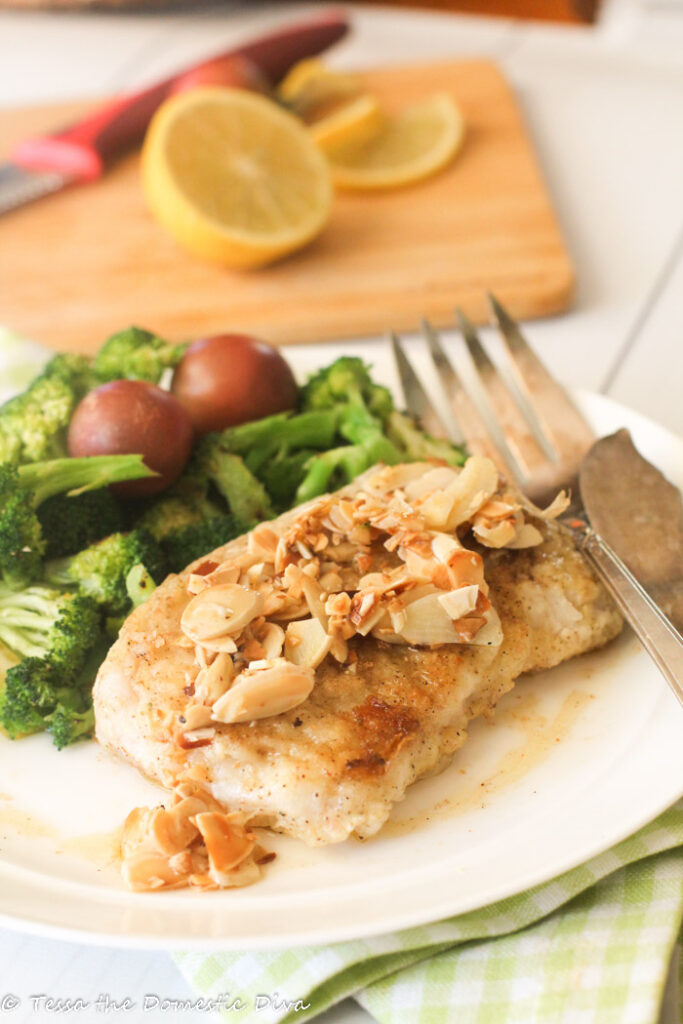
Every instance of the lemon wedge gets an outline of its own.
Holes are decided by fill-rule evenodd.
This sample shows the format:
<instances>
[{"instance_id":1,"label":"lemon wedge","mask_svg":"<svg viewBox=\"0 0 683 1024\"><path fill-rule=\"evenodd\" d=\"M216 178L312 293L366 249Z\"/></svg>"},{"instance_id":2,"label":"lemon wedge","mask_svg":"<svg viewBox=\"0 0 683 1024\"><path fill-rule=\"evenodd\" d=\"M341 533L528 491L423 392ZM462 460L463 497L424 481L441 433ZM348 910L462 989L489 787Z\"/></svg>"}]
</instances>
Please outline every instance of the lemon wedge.
<instances>
[{"instance_id":1,"label":"lemon wedge","mask_svg":"<svg viewBox=\"0 0 683 1024\"><path fill-rule=\"evenodd\" d=\"M407 185L434 174L451 161L461 146L464 135L464 123L462 115L452 98L446 94L436 94L429 98L406 108L397 114L386 118L383 126L379 132L359 142L351 141L323 147L331 165L334 183L341 188L364 190L385 189Z\"/></svg>"},{"instance_id":2,"label":"lemon wedge","mask_svg":"<svg viewBox=\"0 0 683 1024\"><path fill-rule=\"evenodd\" d=\"M320 148L325 152L349 145L362 144L376 137L384 126L385 116L377 100L372 95L363 95L343 105L332 113L314 122L309 128L311 135Z\"/></svg>"},{"instance_id":3,"label":"lemon wedge","mask_svg":"<svg viewBox=\"0 0 683 1024\"><path fill-rule=\"evenodd\" d=\"M263 96L243 90L206 87L178 94L165 101L152 119L142 150L142 186L151 212L176 240L199 256L231 267L244 268L262 266L304 246L322 231L329 218L333 194L329 167L322 153L299 120Z\"/></svg>"}]
</instances>

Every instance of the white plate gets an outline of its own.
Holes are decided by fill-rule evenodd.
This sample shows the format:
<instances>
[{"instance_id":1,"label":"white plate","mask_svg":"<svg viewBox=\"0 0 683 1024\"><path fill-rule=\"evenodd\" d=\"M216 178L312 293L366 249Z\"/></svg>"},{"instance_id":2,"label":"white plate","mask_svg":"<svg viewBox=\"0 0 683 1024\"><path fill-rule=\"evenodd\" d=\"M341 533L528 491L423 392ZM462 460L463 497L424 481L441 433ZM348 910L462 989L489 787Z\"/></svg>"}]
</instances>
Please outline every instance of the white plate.
<instances>
[{"instance_id":1,"label":"white plate","mask_svg":"<svg viewBox=\"0 0 683 1024\"><path fill-rule=\"evenodd\" d=\"M161 790L90 742L58 753L44 734L13 743L0 739L0 923L42 934L101 943L160 948L271 948L337 940L385 932L471 910L534 886L592 857L648 822L683 793L682 713L673 695L629 633L606 650L524 680L502 701L494 723L474 722L469 740L445 773L415 785L385 831L367 843L352 842L312 851L296 841L268 836L267 845L279 854L260 884L244 890L203 895L187 891L137 895L123 890L112 852L115 831L132 805L158 802ZM580 403L600 434L627 424L641 450L679 485L683 486L683 443L657 425L600 396L583 395ZM299 367L330 359L332 348L296 350ZM385 348L373 347L372 356L383 371Z\"/></svg>"}]
</instances>

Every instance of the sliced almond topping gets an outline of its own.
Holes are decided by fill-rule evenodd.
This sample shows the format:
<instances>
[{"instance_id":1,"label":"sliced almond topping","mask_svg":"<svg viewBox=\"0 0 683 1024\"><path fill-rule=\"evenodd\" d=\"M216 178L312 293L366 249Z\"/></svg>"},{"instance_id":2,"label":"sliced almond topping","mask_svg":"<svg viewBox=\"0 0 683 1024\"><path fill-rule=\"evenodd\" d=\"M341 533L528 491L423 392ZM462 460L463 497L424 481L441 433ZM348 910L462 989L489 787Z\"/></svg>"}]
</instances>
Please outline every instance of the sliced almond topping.
<instances>
[{"instance_id":1,"label":"sliced almond topping","mask_svg":"<svg viewBox=\"0 0 683 1024\"><path fill-rule=\"evenodd\" d=\"M255 527L250 533L248 539L248 550L262 560L271 564L274 563L280 537L269 524L264 523Z\"/></svg>"},{"instance_id":2,"label":"sliced almond topping","mask_svg":"<svg viewBox=\"0 0 683 1024\"><path fill-rule=\"evenodd\" d=\"M209 585L205 576L195 573L191 573L188 578L187 583L187 589L188 593L195 595L199 593Z\"/></svg>"},{"instance_id":3,"label":"sliced almond topping","mask_svg":"<svg viewBox=\"0 0 683 1024\"><path fill-rule=\"evenodd\" d=\"M258 666L253 664L237 676L230 690L217 701L213 708L213 716L216 721L230 724L255 720L280 714L300 704L309 696L314 684L314 673L312 669L295 665L284 659L278 658Z\"/></svg>"},{"instance_id":4,"label":"sliced almond topping","mask_svg":"<svg viewBox=\"0 0 683 1024\"><path fill-rule=\"evenodd\" d=\"M207 745L214 739L216 732L215 728L211 727L207 727L185 732L184 731L177 744L184 749L191 749Z\"/></svg>"},{"instance_id":5,"label":"sliced almond topping","mask_svg":"<svg viewBox=\"0 0 683 1024\"><path fill-rule=\"evenodd\" d=\"M160 854L142 849L123 860L122 865L122 876L127 886L134 891L144 891L181 886L187 884L186 876L172 867L168 858Z\"/></svg>"},{"instance_id":6,"label":"sliced almond topping","mask_svg":"<svg viewBox=\"0 0 683 1024\"><path fill-rule=\"evenodd\" d=\"M480 542L486 546L494 548L501 548L510 545L517 535L517 525L512 518L505 519L491 520L482 515L475 517L473 525L473 533Z\"/></svg>"},{"instance_id":7,"label":"sliced almond topping","mask_svg":"<svg viewBox=\"0 0 683 1024\"><path fill-rule=\"evenodd\" d=\"M211 647L210 641L241 631L260 611L263 601L261 595L237 584L221 584L206 589L194 597L185 608L181 620L181 627L184 633L197 642Z\"/></svg>"},{"instance_id":8,"label":"sliced almond topping","mask_svg":"<svg viewBox=\"0 0 683 1024\"><path fill-rule=\"evenodd\" d=\"M331 649L332 639L324 630L317 619L309 618L296 621L289 624L285 636L285 657L295 665L315 669L324 659Z\"/></svg>"},{"instance_id":9,"label":"sliced almond topping","mask_svg":"<svg viewBox=\"0 0 683 1024\"><path fill-rule=\"evenodd\" d=\"M195 816L193 820L202 837L208 855L210 869L223 873L231 871L244 861L251 854L256 842L256 837L242 826L232 821L226 814L218 812L203 812Z\"/></svg>"},{"instance_id":10,"label":"sliced almond topping","mask_svg":"<svg viewBox=\"0 0 683 1024\"><path fill-rule=\"evenodd\" d=\"M149 823L149 831L150 839L159 853L171 856L184 850L197 836L197 829L189 818L204 811L204 804L198 799L189 797L176 804L169 810L158 808L154 810Z\"/></svg>"},{"instance_id":11,"label":"sliced almond topping","mask_svg":"<svg viewBox=\"0 0 683 1024\"><path fill-rule=\"evenodd\" d=\"M203 704L194 703L185 708L180 717L185 720L182 723L184 732L193 731L211 725L211 709Z\"/></svg>"},{"instance_id":12,"label":"sliced almond topping","mask_svg":"<svg viewBox=\"0 0 683 1024\"><path fill-rule=\"evenodd\" d=\"M518 530L513 540L507 543L506 547L510 549L520 549L535 546L543 542L543 537L539 530L532 524L526 522Z\"/></svg>"},{"instance_id":13,"label":"sliced almond topping","mask_svg":"<svg viewBox=\"0 0 683 1024\"><path fill-rule=\"evenodd\" d=\"M220 652L208 667L200 671L195 681L195 699L203 704L212 705L229 687L235 675L235 671L233 659L229 654Z\"/></svg>"},{"instance_id":14,"label":"sliced almond topping","mask_svg":"<svg viewBox=\"0 0 683 1024\"><path fill-rule=\"evenodd\" d=\"M478 586L474 585L467 585L438 596L439 602L446 612L449 617L453 620L459 619L475 610L479 592Z\"/></svg>"},{"instance_id":15,"label":"sliced almond topping","mask_svg":"<svg viewBox=\"0 0 683 1024\"><path fill-rule=\"evenodd\" d=\"M263 657L267 660L279 658L282 653L283 646L285 641L285 633L281 626L274 623L266 623L258 632L258 638L264 652Z\"/></svg>"}]
</instances>

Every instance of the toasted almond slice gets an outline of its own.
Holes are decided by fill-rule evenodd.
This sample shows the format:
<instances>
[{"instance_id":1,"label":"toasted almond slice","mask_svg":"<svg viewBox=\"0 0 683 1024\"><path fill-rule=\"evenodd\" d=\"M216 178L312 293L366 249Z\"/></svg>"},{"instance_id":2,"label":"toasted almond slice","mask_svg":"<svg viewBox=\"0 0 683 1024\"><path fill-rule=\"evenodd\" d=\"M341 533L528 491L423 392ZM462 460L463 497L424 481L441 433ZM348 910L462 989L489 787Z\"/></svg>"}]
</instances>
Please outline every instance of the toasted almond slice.
<instances>
[{"instance_id":1,"label":"toasted almond slice","mask_svg":"<svg viewBox=\"0 0 683 1024\"><path fill-rule=\"evenodd\" d=\"M457 620L475 610L479 593L479 589L477 585L467 585L438 596L438 601L452 620Z\"/></svg>"},{"instance_id":2,"label":"toasted almond slice","mask_svg":"<svg viewBox=\"0 0 683 1024\"><path fill-rule=\"evenodd\" d=\"M228 689L235 675L235 671L233 659L228 653L220 652L209 666L201 671L196 678L194 696L197 701L212 706L218 698Z\"/></svg>"},{"instance_id":3,"label":"toasted almond slice","mask_svg":"<svg viewBox=\"0 0 683 1024\"><path fill-rule=\"evenodd\" d=\"M187 798L174 805L170 810L159 808L155 809L151 817L149 825L149 834L150 840L158 852L167 856L172 856L184 850L197 836L197 828L189 819L204 810L204 804L196 798Z\"/></svg>"},{"instance_id":4,"label":"toasted almond slice","mask_svg":"<svg viewBox=\"0 0 683 1024\"><path fill-rule=\"evenodd\" d=\"M475 516L473 527L473 533L480 542L487 547L498 548L509 546L518 534L517 525L513 518L491 521L483 516Z\"/></svg>"},{"instance_id":5,"label":"toasted almond slice","mask_svg":"<svg viewBox=\"0 0 683 1024\"><path fill-rule=\"evenodd\" d=\"M186 876L172 867L168 858L160 854L142 849L123 860L122 867L122 877L129 888L134 891L146 891L169 887L176 887L186 884Z\"/></svg>"},{"instance_id":6,"label":"toasted almond slice","mask_svg":"<svg viewBox=\"0 0 683 1024\"><path fill-rule=\"evenodd\" d=\"M419 501L419 511L431 528L452 531L459 525L471 519L474 515L494 494L498 485L498 472L493 462L482 456L473 456L468 459L463 468L448 486L431 493Z\"/></svg>"},{"instance_id":7,"label":"toasted almond slice","mask_svg":"<svg viewBox=\"0 0 683 1024\"><path fill-rule=\"evenodd\" d=\"M148 839L150 824L155 808L140 806L130 811L123 824L120 843L122 856L125 858L131 856Z\"/></svg>"},{"instance_id":8,"label":"toasted almond slice","mask_svg":"<svg viewBox=\"0 0 683 1024\"><path fill-rule=\"evenodd\" d=\"M479 629L469 642L475 645L486 646L499 646L502 642L504 638L502 627L499 616L495 609L490 607L484 616L485 624Z\"/></svg>"},{"instance_id":9,"label":"toasted almond slice","mask_svg":"<svg viewBox=\"0 0 683 1024\"><path fill-rule=\"evenodd\" d=\"M440 466L435 468L433 467L412 480L407 482L403 488L407 501L411 504L435 492L443 491L450 487L458 480L461 471L455 468L447 466Z\"/></svg>"},{"instance_id":10,"label":"toasted almond slice","mask_svg":"<svg viewBox=\"0 0 683 1024\"><path fill-rule=\"evenodd\" d=\"M188 732L201 729L211 724L211 708L201 703L192 703L185 708L179 717L184 732Z\"/></svg>"},{"instance_id":11,"label":"toasted almond slice","mask_svg":"<svg viewBox=\"0 0 683 1024\"><path fill-rule=\"evenodd\" d=\"M520 549L538 545L543 542L543 537L539 530L532 524L526 522L518 529L514 538L505 545L508 549Z\"/></svg>"},{"instance_id":12,"label":"toasted almond slice","mask_svg":"<svg viewBox=\"0 0 683 1024\"><path fill-rule=\"evenodd\" d=\"M239 633L260 611L263 601L259 593L233 583L211 586L194 597L185 608L181 620L181 628L186 635L197 642L209 646L207 642L232 634Z\"/></svg>"},{"instance_id":13,"label":"toasted almond slice","mask_svg":"<svg viewBox=\"0 0 683 1024\"><path fill-rule=\"evenodd\" d=\"M281 656L285 640L285 633L281 626L274 623L267 623L258 630L258 639L264 651L264 656L266 660L272 660Z\"/></svg>"},{"instance_id":14,"label":"toasted almond slice","mask_svg":"<svg viewBox=\"0 0 683 1024\"><path fill-rule=\"evenodd\" d=\"M280 538L274 529L268 523L262 523L255 527L249 534L247 543L249 552L255 555L260 559L272 565L274 562L277 549Z\"/></svg>"},{"instance_id":15,"label":"toasted almond slice","mask_svg":"<svg viewBox=\"0 0 683 1024\"><path fill-rule=\"evenodd\" d=\"M222 811L222 806L204 786L190 779L186 778L175 784L173 792L174 796L175 806L188 798L192 798L202 804L195 813L200 813L207 810Z\"/></svg>"},{"instance_id":16,"label":"toasted almond slice","mask_svg":"<svg viewBox=\"0 0 683 1024\"><path fill-rule=\"evenodd\" d=\"M285 655L287 660L298 666L302 666L314 669L322 662L331 649L332 639L325 631L316 618L310 618L292 622L288 625L285 637Z\"/></svg>"},{"instance_id":17,"label":"toasted almond slice","mask_svg":"<svg viewBox=\"0 0 683 1024\"><path fill-rule=\"evenodd\" d=\"M209 859L209 868L222 873L233 870L251 854L256 842L256 837L241 825L231 820L229 816L220 812L202 812L194 817L193 822L201 834Z\"/></svg>"},{"instance_id":18,"label":"toasted almond slice","mask_svg":"<svg viewBox=\"0 0 683 1024\"><path fill-rule=\"evenodd\" d=\"M183 749L190 749L207 745L212 741L215 736L216 730L212 727L204 727L199 729L194 730L183 733L178 742Z\"/></svg>"},{"instance_id":19,"label":"toasted almond slice","mask_svg":"<svg viewBox=\"0 0 683 1024\"><path fill-rule=\"evenodd\" d=\"M250 667L238 675L231 689L216 702L213 709L214 720L226 723L235 723L251 721L280 714L300 704L309 696L314 684L314 673L312 669L295 665L283 659L275 659L258 668Z\"/></svg>"},{"instance_id":20,"label":"toasted almond slice","mask_svg":"<svg viewBox=\"0 0 683 1024\"><path fill-rule=\"evenodd\" d=\"M407 643L421 645L432 645L446 643L456 643L460 641L459 635L450 617L440 602L441 594L437 591L421 597L406 605L405 611L406 619L405 624L400 631L400 635Z\"/></svg>"}]
</instances>

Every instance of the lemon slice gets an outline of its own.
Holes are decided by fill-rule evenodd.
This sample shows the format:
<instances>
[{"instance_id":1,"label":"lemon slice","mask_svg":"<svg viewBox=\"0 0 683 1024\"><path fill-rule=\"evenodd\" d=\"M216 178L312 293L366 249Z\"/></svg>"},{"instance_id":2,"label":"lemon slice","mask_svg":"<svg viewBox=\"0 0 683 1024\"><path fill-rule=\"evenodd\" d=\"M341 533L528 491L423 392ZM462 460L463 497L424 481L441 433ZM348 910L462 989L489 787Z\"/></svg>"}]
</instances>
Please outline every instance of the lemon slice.
<instances>
[{"instance_id":1,"label":"lemon slice","mask_svg":"<svg viewBox=\"0 0 683 1024\"><path fill-rule=\"evenodd\" d=\"M142 182L147 201L154 216L179 242L198 255L234 268L263 266L305 245L321 231L329 219L333 192L327 161L300 121L263 96L243 90L207 87L182 93L168 99L157 111L148 130L142 153Z\"/></svg>"},{"instance_id":2,"label":"lemon slice","mask_svg":"<svg viewBox=\"0 0 683 1024\"><path fill-rule=\"evenodd\" d=\"M377 100L372 95L363 95L345 104L331 114L314 122L309 129L314 141L326 152L348 145L362 144L377 136L384 126L385 117Z\"/></svg>"},{"instance_id":3,"label":"lemon slice","mask_svg":"<svg viewBox=\"0 0 683 1024\"><path fill-rule=\"evenodd\" d=\"M329 69L318 58L309 58L301 61L294 66L280 84L277 91L280 99L294 113L309 123L328 114L338 106L358 96L362 88L358 76Z\"/></svg>"},{"instance_id":4,"label":"lemon slice","mask_svg":"<svg viewBox=\"0 0 683 1024\"><path fill-rule=\"evenodd\" d=\"M350 143L324 148L330 161L334 183L342 188L366 190L391 188L406 185L434 174L451 161L460 147L464 136L464 122L458 107L448 94L437 94L426 100L415 104L396 115L387 118L381 132L361 143Z\"/></svg>"}]
</instances>

